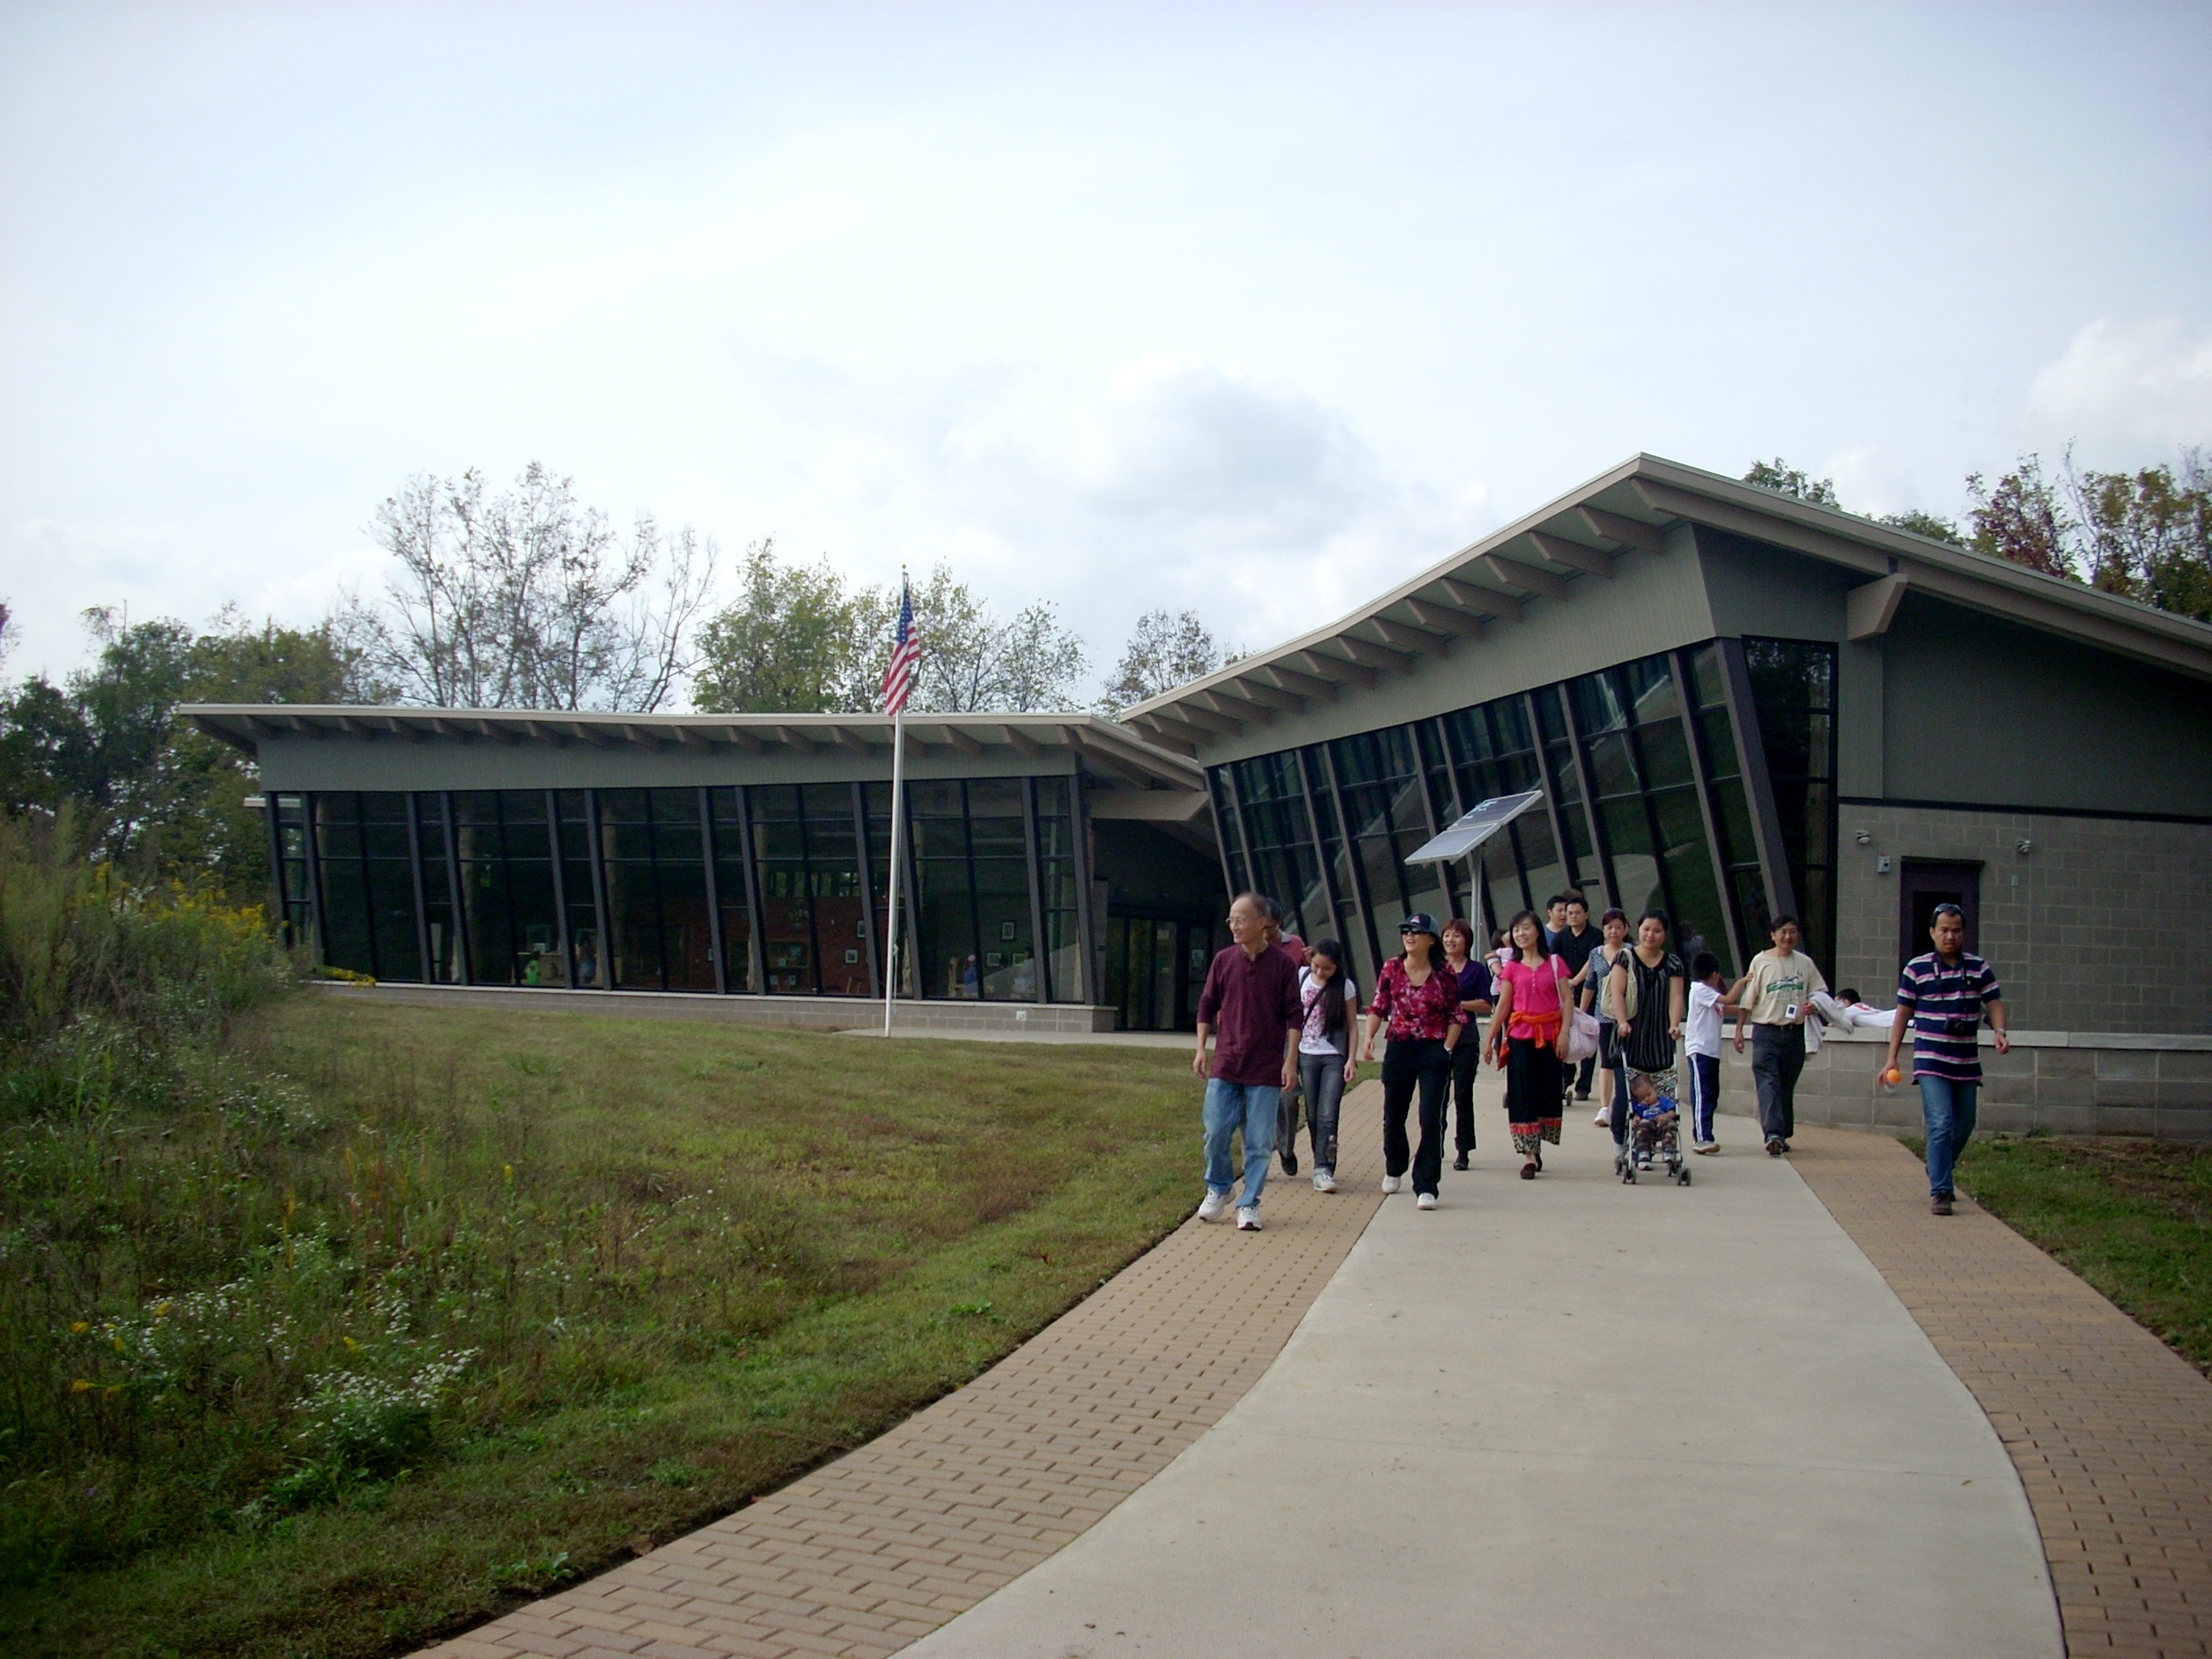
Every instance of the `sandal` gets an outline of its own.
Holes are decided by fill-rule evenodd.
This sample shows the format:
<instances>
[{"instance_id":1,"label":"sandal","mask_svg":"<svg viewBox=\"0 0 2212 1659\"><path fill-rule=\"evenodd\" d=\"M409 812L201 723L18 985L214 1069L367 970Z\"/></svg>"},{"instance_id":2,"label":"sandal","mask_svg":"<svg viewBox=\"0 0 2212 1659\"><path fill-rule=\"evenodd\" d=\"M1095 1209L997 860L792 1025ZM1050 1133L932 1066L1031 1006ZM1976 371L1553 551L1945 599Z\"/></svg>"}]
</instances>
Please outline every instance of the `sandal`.
<instances>
[{"instance_id":1,"label":"sandal","mask_svg":"<svg viewBox=\"0 0 2212 1659\"><path fill-rule=\"evenodd\" d=\"M1534 1180L1539 1166L1534 1161L1525 1162L1520 1174L1520 1178L1523 1180Z\"/></svg>"}]
</instances>

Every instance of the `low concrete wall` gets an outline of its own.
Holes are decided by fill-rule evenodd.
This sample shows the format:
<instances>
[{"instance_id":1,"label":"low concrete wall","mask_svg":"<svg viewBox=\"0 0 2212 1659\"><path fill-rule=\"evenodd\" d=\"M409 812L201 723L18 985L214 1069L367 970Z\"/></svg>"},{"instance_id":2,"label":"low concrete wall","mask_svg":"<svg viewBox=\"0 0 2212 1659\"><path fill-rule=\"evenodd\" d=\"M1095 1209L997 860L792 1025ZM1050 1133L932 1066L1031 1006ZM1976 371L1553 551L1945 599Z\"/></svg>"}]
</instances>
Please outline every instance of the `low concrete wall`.
<instances>
[{"instance_id":1,"label":"low concrete wall","mask_svg":"<svg viewBox=\"0 0 2212 1659\"><path fill-rule=\"evenodd\" d=\"M359 986L325 982L317 988L340 998L426 1006L461 1006L534 1012L566 1012L607 1016L717 1021L731 1024L838 1030L882 1026L883 1004L854 999L397 984ZM1106 1006L902 1000L894 1006L894 1030L1024 1030L1068 1033L1111 1032L1115 1027L1116 1011Z\"/></svg>"},{"instance_id":2,"label":"low concrete wall","mask_svg":"<svg viewBox=\"0 0 2212 1659\"><path fill-rule=\"evenodd\" d=\"M2059 1135L2134 1134L2173 1139L2212 1140L2212 1036L2014 1031L2012 1053L1999 1056L1984 1029L1981 1057L1984 1076L1978 1127L1984 1133L2022 1133L2039 1127ZM1891 1133L1919 1131L1923 1124L1917 1091L1910 1079L1909 1042L1902 1065L1907 1080L1888 1092L1875 1079L1888 1036L1885 1031L1830 1036L1808 1062L1796 1094L1796 1115L1801 1123ZM1749 1050L1738 1057L1731 1043L1723 1048L1723 1109L1756 1113Z\"/></svg>"}]
</instances>

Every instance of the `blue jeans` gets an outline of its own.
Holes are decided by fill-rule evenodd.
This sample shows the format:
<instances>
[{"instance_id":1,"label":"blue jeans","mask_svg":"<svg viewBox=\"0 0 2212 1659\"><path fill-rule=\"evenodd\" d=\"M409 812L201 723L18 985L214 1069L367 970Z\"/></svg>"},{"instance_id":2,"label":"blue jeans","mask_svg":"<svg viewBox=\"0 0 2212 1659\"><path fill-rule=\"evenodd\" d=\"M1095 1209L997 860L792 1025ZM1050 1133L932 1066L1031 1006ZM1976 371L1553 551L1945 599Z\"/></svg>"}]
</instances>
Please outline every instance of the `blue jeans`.
<instances>
[{"instance_id":1,"label":"blue jeans","mask_svg":"<svg viewBox=\"0 0 2212 1659\"><path fill-rule=\"evenodd\" d=\"M1972 1133L1976 1123L1978 1083L1957 1081L1933 1076L1918 1078L1927 1133L1926 1159L1931 1196L1954 1197L1954 1170L1958 1157Z\"/></svg>"},{"instance_id":2,"label":"blue jeans","mask_svg":"<svg viewBox=\"0 0 2212 1659\"><path fill-rule=\"evenodd\" d=\"M1274 1148L1281 1091L1279 1085L1237 1084L1214 1078L1207 1082L1203 1110L1207 1186L1213 1193L1228 1194L1235 1182L1235 1169L1231 1155L1232 1137L1241 1127L1244 1138L1244 1191L1240 1201L1242 1206L1258 1206Z\"/></svg>"}]
</instances>

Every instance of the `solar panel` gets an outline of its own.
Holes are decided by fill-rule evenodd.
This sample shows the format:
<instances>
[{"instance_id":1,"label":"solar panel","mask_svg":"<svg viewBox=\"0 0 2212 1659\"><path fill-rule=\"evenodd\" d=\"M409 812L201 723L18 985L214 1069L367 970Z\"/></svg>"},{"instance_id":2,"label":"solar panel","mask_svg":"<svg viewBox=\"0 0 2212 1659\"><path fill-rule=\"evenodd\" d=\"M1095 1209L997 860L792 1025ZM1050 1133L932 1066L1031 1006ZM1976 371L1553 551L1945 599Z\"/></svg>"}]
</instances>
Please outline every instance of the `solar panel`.
<instances>
[{"instance_id":1,"label":"solar panel","mask_svg":"<svg viewBox=\"0 0 2212 1659\"><path fill-rule=\"evenodd\" d=\"M1544 799L1540 789L1485 800L1406 858L1406 864L1439 863L1469 854L1509 823Z\"/></svg>"}]
</instances>

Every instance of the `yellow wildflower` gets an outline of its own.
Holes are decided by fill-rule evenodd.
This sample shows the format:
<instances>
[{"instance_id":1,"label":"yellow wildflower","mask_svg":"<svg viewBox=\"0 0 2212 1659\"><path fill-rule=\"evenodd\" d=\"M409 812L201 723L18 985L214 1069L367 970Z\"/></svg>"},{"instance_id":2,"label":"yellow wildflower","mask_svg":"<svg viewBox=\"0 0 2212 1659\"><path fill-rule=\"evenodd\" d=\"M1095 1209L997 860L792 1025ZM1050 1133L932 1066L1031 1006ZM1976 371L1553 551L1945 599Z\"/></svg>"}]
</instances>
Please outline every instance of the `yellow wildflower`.
<instances>
[{"instance_id":1,"label":"yellow wildflower","mask_svg":"<svg viewBox=\"0 0 2212 1659\"><path fill-rule=\"evenodd\" d=\"M71 1395L90 1392L96 1386L88 1379L80 1377L73 1381L70 1389Z\"/></svg>"},{"instance_id":2,"label":"yellow wildflower","mask_svg":"<svg viewBox=\"0 0 2212 1659\"><path fill-rule=\"evenodd\" d=\"M89 1329L88 1322L81 1320L73 1322L70 1328L73 1334L80 1335L87 1334Z\"/></svg>"}]
</instances>

